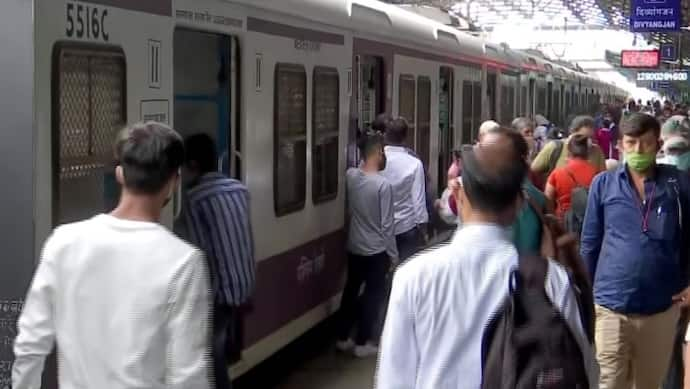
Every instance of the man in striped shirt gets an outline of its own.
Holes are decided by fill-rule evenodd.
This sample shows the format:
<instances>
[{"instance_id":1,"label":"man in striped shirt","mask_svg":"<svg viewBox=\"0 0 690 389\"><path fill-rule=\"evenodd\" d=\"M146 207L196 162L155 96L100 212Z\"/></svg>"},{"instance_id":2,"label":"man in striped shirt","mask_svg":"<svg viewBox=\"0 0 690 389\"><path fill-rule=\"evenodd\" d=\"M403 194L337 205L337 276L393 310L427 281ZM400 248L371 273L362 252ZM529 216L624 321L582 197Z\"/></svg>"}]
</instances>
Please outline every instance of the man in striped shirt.
<instances>
[{"instance_id":1,"label":"man in striped shirt","mask_svg":"<svg viewBox=\"0 0 690 389\"><path fill-rule=\"evenodd\" d=\"M250 223L248 189L238 180L228 178L218 172L218 160L215 144L207 134L198 134L186 139L186 173L190 180L185 217L191 241L205 252L209 261L212 283L215 295L213 339L213 353L216 384L216 389L226 389L232 387L227 372L229 362L238 358L241 348L241 318L238 308L248 301L255 285L255 270L253 237ZM228 343L233 354L228 356Z\"/></svg>"}]
</instances>

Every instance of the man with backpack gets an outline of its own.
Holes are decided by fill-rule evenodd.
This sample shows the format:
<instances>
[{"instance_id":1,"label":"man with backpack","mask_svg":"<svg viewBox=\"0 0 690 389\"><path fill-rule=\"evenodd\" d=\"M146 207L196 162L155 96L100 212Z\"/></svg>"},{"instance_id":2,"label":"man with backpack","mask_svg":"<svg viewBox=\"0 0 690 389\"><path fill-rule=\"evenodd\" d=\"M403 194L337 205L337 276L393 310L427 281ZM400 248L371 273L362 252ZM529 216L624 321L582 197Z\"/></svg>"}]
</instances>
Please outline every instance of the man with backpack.
<instances>
[{"instance_id":1,"label":"man with backpack","mask_svg":"<svg viewBox=\"0 0 690 389\"><path fill-rule=\"evenodd\" d=\"M479 145L466 147L463 151L463 165L462 185L457 195L462 215L463 224L449 244L422 254L401 266L395 274L380 351L376 383L377 389L480 388L498 389L519 383L534 388L548 380L557 381L563 387L577 387L573 383L595 388L598 376L593 352L584 332L577 301L567 271L556 263L539 258L524 264L505 229L513 223L520 208L524 182L528 168L524 158L528 147L521 135L513 131L489 132ZM502 340L508 338L510 329L516 329L520 342L511 351L520 358L520 364L496 364ZM519 306L529 310L524 321L509 313L510 303L527 294L536 297L532 304ZM512 381L493 386L496 376L513 376ZM518 264L521 269L535 269L529 276L522 278L523 271L517 272ZM492 325L492 331L484 331L497 321L491 318L504 318L501 326ZM578 377L575 381L562 381L571 377ZM529 334L540 334L536 339Z\"/></svg>"},{"instance_id":2,"label":"man with backpack","mask_svg":"<svg viewBox=\"0 0 690 389\"><path fill-rule=\"evenodd\" d=\"M594 134L594 120L588 116L577 116L572 121L569 128L570 137L565 140L552 140L544 146L532 163L531 168L535 173L548 177L555 168L566 165L568 158L568 143L574 134L580 134L592 140ZM588 160L591 164L597 168L597 172L604 171L606 168L604 155L598 145L592 145Z\"/></svg>"},{"instance_id":3,"label":"man with backpack","mask_svg":"<svg viewBox=\"0 0 690 389\"><path fill-rule=\"evenodd\" d=\"M657 120L645 114L633 113L621 123L622 145L626 162L615 170L598 175L591 185L581 239L581 253L593 281L596 310L596 341L597 357L601 367L600 389L637 388L658 388L668 369L681 307L690 303L687 272L687 229L684 222L690 218L688 203L690 184L689 177L672 166L656 165L655 158L660 146L659 141L660 126Z\"/></svg>"}]
</instances>

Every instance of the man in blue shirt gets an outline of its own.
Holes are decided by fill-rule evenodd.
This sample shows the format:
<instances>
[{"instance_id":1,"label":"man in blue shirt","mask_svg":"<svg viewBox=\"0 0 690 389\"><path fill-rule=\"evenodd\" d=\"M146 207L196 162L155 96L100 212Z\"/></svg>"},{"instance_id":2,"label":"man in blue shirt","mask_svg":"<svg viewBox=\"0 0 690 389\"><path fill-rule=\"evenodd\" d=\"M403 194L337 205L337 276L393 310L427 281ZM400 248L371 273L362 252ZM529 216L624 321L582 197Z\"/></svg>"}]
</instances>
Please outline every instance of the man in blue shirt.
<instances>
[{"instance_id":1,"label":"man in blue shirt","mask_svg":"<svg viewBox=\"0 0 690 389\"><path fill-rule=\"evenodd\" d=\"M186 154L185 175L190 178L185 218L187 222L190 241L204 252L209 263L211 282L214 294L213 333L212 353L214 368L216 389L231 389L231 382L228 375L228 366L240 358L242 346L242 306L248 302L254 290L255 280L254 242L250 219L249 191L247 187L239 181L218 173L218 160L215 143L211 137L204 133L191 136L185 142Z\"/></svg>"},{"instance_id":2,"label":"man in blue shirt","mask_svg":"<svg viewBox=\"0 0 690 389\"><path fill-rule=\"evenodd\" d=\"M657 120L648 115L633 113L621 123L622 143L626 163L615 170L597 175L591 186L581 240L581 252L593 282L596 311L596 338L597 358L601 366L600 389L636 388L657 388L661 383L669 364L680 307L688 302L687 281L687 254L683 244L686 234L682 223L690 217L688 203L690 185L687 176L670 166L656 165L655 158L660 146L659 138L660 126Z\"/></svg>"}]
</instances>

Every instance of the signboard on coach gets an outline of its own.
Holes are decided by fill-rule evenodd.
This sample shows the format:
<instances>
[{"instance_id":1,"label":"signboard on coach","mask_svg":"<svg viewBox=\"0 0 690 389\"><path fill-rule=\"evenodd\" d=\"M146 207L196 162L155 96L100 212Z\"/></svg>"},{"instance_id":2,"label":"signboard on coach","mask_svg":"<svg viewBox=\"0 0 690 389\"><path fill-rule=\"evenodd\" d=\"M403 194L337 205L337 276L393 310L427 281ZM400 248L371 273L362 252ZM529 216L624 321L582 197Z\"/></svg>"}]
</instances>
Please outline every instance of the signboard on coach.
<instances>
[{"instance_id":1,"label":"signboard on coach","mask_svg":"<svg viewBox=\"0 0 690 389\"><path fill-rule=\"evenodd\" d=\"M660 32L679 31L681 27L681 0L632 0L632 4L630 20L630 32Z\"/></svg>"}]
</instances>

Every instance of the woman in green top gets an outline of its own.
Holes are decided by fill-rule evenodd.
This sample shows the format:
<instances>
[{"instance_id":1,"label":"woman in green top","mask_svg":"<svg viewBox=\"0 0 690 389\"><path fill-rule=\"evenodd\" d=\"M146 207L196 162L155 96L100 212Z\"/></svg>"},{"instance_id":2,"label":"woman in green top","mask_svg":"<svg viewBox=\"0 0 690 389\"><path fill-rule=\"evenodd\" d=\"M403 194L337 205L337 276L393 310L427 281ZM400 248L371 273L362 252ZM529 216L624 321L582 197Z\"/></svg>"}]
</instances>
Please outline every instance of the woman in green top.
<instances>
[{"instance_id":1,"label":"woman in green top","mask_svg":"<svg viewBox=\"0 0 690 389\"><path fill-rule=\"evenodd\" d=\"M557 167L564 166L567 162L569 138L563 141L554 141L547 143L532 162L531 167L533 172L547 177ZM580 134L584 135L590 139L594 137L595 125L594 120L589 116L577 116L572 121L569 130L570 137L575 134ZM592 146L588 160L593 166L597 167L598 172L604 171L606 167L604 154L598 146L594 144Z\"/></svg>"}]
</instances>

